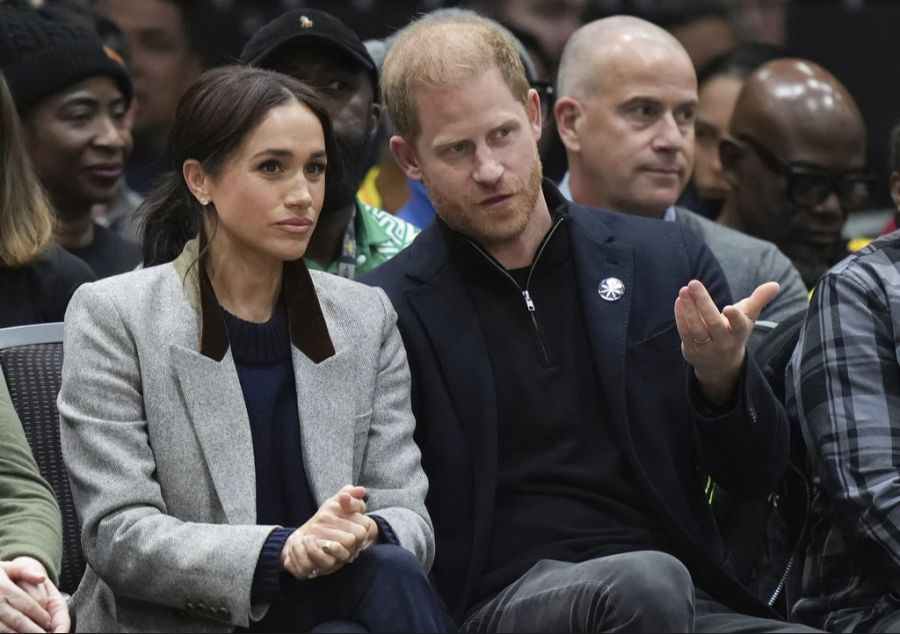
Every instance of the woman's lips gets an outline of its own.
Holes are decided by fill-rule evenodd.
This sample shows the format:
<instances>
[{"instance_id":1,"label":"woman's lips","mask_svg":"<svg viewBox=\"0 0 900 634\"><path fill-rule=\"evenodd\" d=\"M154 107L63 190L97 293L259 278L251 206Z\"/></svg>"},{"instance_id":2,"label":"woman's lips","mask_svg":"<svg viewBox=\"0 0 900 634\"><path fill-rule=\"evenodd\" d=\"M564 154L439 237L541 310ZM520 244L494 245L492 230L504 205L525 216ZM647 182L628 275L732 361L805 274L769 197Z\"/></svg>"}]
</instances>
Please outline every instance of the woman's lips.
<instances>
[{"instance_id":1,"label":"woman's lips","mask_svg":"<svg viewBox=\"0 0 900 634\"><path fill-rule=\"evenodd\" d=\"M121 177L124 170L122 164L107 164L103 165L96 165L88 167L86 171L92 175L104 179L115 180Z\"/></svg>"},{"instance_id":2,"label":"woman's lips","mask_svg":"<svg viewBox=\"0 0 900 634\"><path fill-rule=\"evenodd\" d=\"M303 235L310 232L314 226L315 223L311 220L302 218L291 218L276 223L276 226L290 234L297 235Z\"/></svg>"},{"instance_id":3,"label":"woman's lips","mask_svg":"<svg viewBox=\"0 0 900 634\"><path fill-rule=\"evenodd\" d=\"M124 168L122 164L103 164L87 167L85 171L91 181L96 185L105 188L109 188L117 185L123 176L124 172Z\"/></svg>"}]
</instances>

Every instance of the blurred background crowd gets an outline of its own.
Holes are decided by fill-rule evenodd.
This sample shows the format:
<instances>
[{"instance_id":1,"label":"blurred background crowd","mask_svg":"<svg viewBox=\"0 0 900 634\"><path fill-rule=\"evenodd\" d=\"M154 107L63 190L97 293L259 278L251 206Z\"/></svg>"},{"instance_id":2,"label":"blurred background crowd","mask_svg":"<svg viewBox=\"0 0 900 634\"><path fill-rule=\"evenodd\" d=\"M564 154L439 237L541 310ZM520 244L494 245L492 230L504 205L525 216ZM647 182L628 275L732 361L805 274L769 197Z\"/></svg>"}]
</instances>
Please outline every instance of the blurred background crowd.
<instances>
[{"instance_id":1,"label":"blurred background crowd","mask_svg":"<svg viewBox=\"0 0 900 634\"><path fill-rule=\"evenodd\" d=\"M881 179L871 206L874 210L892 208L888 188L889 132L900 111L900 87L883 75L890 70L888 60L900 53L900 44L889 26L900 21L900 4L891 0L467 0L460 3L453 0L201 0L34 0L35 4L59 8L86 16L101 15L125 30L125 38L113 28L106 31L107 40L125 56L135 85L135 95L143 107L134 124L135 145L127 175L129 187L145 194L159 168L153 164L163 145L168 118L181 92L203 69L237 60L242 47L260 27L286 11L306 7L327 10L352 28L364 40L384 39L407 24L413 16L460 4L504 23L526 45L542 79L551 86L564 44L578 27L594 19L616 14L636 15L669 29L686 47L698 70L739 43L757 42L780 47L788 55L815 61L832 72L848 89L858 102L869 131L868 162ZM878 234L890 212L868 211L852 215L846 233L847 238ZM554 141L558 147L543 151L547 175L558 180L565 174L565 155L561 143ZM392 212L390 201L381 201Z\"/></svg>"}]
</instances>

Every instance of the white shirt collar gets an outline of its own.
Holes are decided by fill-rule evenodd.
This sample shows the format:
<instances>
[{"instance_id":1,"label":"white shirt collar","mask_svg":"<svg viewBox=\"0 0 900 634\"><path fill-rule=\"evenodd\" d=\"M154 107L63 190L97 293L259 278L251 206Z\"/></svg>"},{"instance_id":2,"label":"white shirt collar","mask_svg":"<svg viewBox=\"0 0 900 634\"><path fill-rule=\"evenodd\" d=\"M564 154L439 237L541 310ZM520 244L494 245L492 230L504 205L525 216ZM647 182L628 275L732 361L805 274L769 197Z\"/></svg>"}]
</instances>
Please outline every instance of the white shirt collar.
<instances>
[{"instance_id":1,"label":"white shirt collar","mask_svg":"<svg viewBox=\"0 0 900 634\"><path fill-rule=\"evenodd\" d=\"M574 202L572 196L570 186L570 173L567 171L558 186L560 193L568 200ZM675 206L670 206L666 211L662 219L667 222L674 222L677 220Z\"/></svg>"}]
</instances>

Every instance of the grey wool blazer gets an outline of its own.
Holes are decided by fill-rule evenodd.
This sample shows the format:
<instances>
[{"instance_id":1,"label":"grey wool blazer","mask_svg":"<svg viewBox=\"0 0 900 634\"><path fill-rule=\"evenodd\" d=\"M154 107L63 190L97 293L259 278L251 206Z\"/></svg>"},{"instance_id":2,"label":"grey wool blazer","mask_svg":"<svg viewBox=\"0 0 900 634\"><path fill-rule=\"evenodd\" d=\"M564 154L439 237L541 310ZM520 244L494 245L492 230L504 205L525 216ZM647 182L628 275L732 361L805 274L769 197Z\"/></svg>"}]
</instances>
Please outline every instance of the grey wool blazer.
<instances>
[{"instance_id":1,"label":"grey wool blazer","mask_svg":"<svg viewBox=\"0 0 900 634\"><path fill-rule=\"evenodd\" d=\"M195 239L175 262L81 286L66 314L62 388L58 399L63 451L83 532L82 540L88 568L75 597L79 631L228 632L262 618L268 606L251 604L251 585L262 546L275 526L256 526L255 468L250 425L234 362L226 343L211 355L205 348L225 327L204 311L211 288L196 263L199 249ZM424 503L428 485L413 436L408 365L392 307L384 292L326 274L309 273L301 263L302 298L292 305L287 265L285 273L303 451L311 492L320 505L348 483L368 487L368 508L389 522L401 543L429 570L434 554L434 532ZM297 340L321 328L326 333L327 354L312 353L315 361L297 347Z\"/></svg>"}]
</instances>

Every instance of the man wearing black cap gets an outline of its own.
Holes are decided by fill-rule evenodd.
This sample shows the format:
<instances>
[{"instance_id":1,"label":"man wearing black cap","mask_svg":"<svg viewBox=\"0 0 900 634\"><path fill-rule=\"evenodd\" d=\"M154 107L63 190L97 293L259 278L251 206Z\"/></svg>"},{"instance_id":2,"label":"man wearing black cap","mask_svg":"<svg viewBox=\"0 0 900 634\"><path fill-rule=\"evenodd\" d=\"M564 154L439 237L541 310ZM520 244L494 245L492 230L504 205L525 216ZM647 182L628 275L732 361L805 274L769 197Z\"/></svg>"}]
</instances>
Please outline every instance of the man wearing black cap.
<instances>
[{"instance_id":1,"label":"man wearing black cap","mask_svg":"<svg viewBox=\"0 0 900 634\"><path fill-rule=\"evenodd\" d=\"M329 173L326 188L325 206L306 254L307 263L311 268L337 274L351 279L376 268L408 246L419 232L416 228L384 211L373 208L358 200L356 195L368 166L371 147L381 112L378 96L378 75L376 65L356 34L335 17L321 11L302 9L285 13L259 30L245 46L241 55L242 62L284 73L312 85L324 100L333 124L339 156L328 159L338 164L339 169Z\"/></svg>"}]
</instances>

